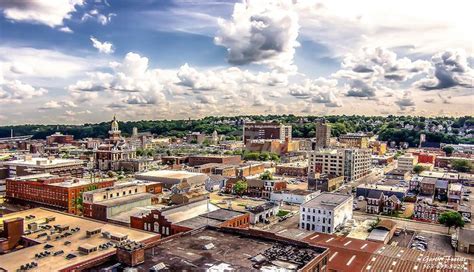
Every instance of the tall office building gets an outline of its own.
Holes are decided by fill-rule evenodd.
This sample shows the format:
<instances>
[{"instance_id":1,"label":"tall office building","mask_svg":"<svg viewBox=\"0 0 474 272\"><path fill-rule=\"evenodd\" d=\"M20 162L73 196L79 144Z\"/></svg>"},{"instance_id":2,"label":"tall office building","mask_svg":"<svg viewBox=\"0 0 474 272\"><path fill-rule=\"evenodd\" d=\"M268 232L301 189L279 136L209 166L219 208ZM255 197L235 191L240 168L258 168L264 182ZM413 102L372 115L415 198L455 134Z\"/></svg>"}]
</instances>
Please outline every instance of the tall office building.
<instances>
[{"instance_id":1,"label":"tall office building","mask_svg":"<svg viewBox=\"0 0 474 272\"><path fill-rule=\"evenodd\" d=\"M320 120L316 122L315 128L316 144L316 148L327 147L328 147L330 143L331 131L330 125L324 121Z\"/></svg>"}]
</instances>

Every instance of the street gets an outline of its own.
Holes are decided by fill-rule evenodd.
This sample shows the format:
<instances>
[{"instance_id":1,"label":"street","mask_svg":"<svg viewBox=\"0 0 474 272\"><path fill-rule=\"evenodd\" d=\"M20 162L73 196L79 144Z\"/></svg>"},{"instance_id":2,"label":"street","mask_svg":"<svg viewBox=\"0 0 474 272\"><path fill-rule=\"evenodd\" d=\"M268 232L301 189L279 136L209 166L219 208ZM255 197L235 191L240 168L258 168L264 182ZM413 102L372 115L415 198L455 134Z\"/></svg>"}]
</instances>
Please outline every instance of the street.
<instances>
[{"instance_id":1,"label":"street","mask_svg":"<svg viewBox=\"0 0 474 272\"><path fill-rule=\"evenodd\" d=\"M410 230L419 231L430 232L444 234L448 235L448 228L441 225L421 222L411 220L401 219L394 217L384 216L378 215L368 214L364 212L354 211L353 218L357 220L376 219L377 217L385 219L389 219L396 222L399 228L406 228Z\"/></svg>"}]
</instances>

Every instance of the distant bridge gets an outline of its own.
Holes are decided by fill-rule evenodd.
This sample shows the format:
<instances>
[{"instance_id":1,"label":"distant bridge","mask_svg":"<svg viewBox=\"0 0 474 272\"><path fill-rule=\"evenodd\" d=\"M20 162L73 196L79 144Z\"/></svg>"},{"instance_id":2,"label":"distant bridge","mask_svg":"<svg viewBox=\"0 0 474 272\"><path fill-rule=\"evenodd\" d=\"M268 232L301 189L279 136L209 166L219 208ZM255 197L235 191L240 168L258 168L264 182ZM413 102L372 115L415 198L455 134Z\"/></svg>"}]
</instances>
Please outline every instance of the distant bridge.
<instances>
[{"instance_id":1,"label":"distant bridge","mask_svg":"<svg viewBox=\"0 0 474 272\"><path fill-rule=\"evenodd\" d=\"M25 136L20 136L8 137L0 138L0 143L14 142L15 141L28 140L32 138L34 136L32 135L23 135Z\"/></svg>"}]
</instances>

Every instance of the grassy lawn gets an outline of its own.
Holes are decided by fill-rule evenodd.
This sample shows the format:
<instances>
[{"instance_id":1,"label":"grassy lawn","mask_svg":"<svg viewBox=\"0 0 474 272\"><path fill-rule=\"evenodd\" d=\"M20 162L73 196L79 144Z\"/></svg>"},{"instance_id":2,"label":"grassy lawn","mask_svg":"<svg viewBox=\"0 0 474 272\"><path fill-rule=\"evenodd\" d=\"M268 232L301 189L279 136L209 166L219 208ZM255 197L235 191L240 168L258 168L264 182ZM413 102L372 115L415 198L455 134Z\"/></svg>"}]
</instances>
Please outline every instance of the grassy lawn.
<instances>
[{"instance_id":1,"label":"grassy lawn","mask_svg":"<svg viewBox=\"0 0 474 272\"><path fill-rule=\"evenodd\" d=\"M282 217L290 213L290 211L283 210L279 210L279 211L276 216Z\"/></svg>"}]
</instances>

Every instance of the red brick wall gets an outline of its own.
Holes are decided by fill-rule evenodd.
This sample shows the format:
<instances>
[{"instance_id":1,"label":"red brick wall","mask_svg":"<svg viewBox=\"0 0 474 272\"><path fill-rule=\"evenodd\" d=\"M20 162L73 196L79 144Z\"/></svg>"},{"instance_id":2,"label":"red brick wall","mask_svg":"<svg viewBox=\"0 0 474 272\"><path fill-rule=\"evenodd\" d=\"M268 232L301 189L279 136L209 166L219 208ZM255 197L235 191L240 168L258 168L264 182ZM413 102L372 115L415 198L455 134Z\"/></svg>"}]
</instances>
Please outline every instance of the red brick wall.
<instances>
[{"instance_id":1,"label":"red brick wall","mask_svg":"<svg viewBox=\"0 0 474 272\"><path fill-rule=\"evenodd\" d=\"M64 181L64 178L54 178L42 181L15 181L11 179L7 179L6 184L6 194L8 198L38 203L53 207L72 213L77 213L75 205L75 199L79 197L81 192L86 191L90 185L86 185L68 188L51 185L55 183ZM93 184L100 188L111 187L114 183L113 179Z\"/></svg>"},{"instance_id":2,"label":"red brick wall","mask_svg":"<svg viewBox=\"0 0 474 272\"><path fill-rule=\"evenodd\" d=\"M226 221L219 225L219 227L228 227L239 228L243 228L245 229L249 227L249 222L250 218L248 213L246 213L234 218Z\"/></svg>"},{"instance_id":3,"label":"red brick wall","mask_svg":"<svg viewBox=\"0 0 474 272\"><path fill-rule=\"evenodd\" d=\"M224 157L216 156L193 156L189 157L189 165L191 166L195 166L210 163L234 164L239 164L241 161L241 157L237 155L235 156L228 156Z\"/></svg>"}]
</instances>

